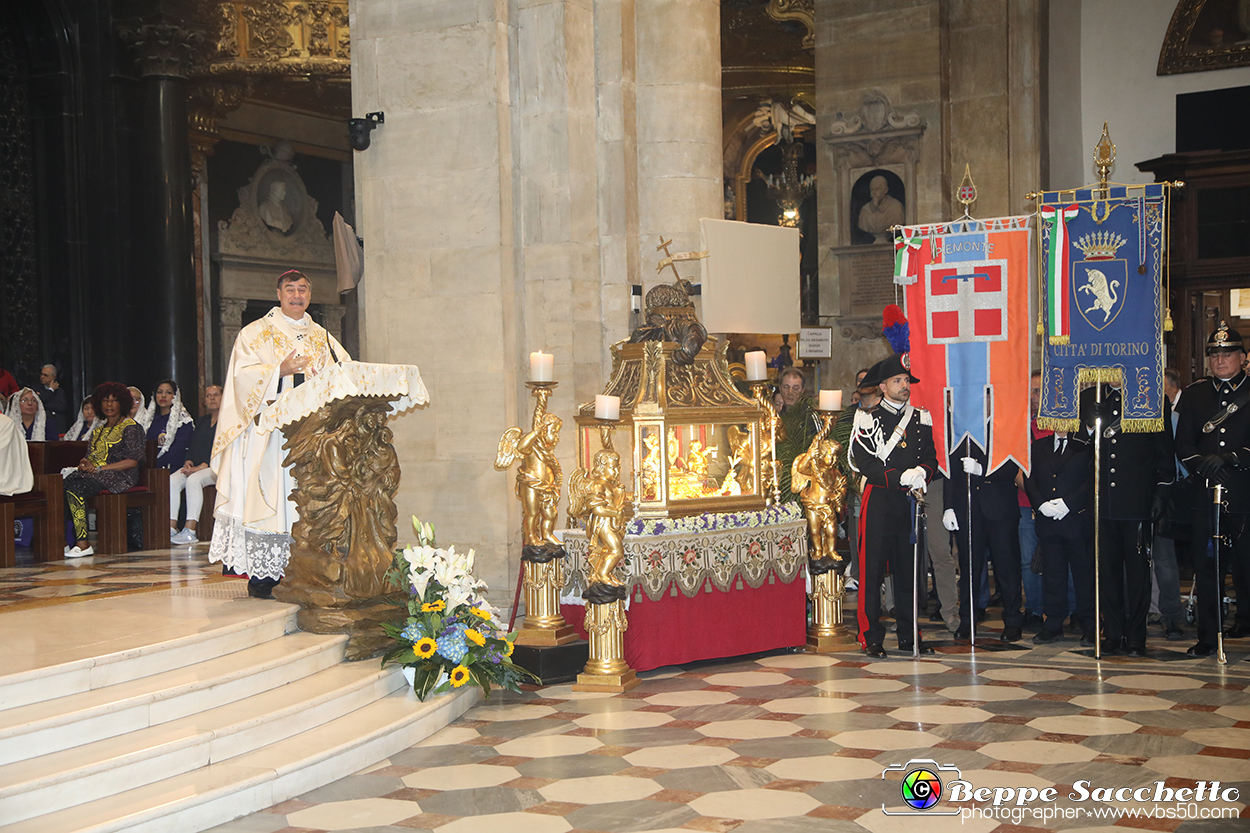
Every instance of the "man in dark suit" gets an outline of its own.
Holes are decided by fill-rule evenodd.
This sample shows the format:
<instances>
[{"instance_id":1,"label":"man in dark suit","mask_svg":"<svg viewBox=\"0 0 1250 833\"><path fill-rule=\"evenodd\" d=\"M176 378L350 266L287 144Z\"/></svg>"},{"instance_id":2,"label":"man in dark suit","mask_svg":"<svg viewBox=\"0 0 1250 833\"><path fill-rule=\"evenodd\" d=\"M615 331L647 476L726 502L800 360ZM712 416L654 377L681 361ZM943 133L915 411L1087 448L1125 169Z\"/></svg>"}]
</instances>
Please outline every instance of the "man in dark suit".
<instances>
[{"instance_id":1,"label":"man in dark suit","mask_svg":"<svg viewBox=\"0 0 1250 833\"><path fill-rule=\"evenodd\" d=\"M1022 636L1022 614L1021 561L1018 529L1020 517L1015 477L1019 467L1010 461L989 475L985 475L986 453L966 438L951 455L953 476L943 489L945 508L943 523L946 529L957 533L961 579L959 586L961 624L955 636L969 639L971 618L968 578L971 570L973 588L980 588L987 565L987 553L993 564L997 589L1003 600L1003 642L1017 642ZM971 522L969 530L969 494L971 494Z\"/></svg>"},{"instance_id":2,"label":"man in dark suit","mask_svg":"<svg viewBox=\"0 0 1250 833\"><path fill-rule=\"evenodd\" d=\"M1093 594L1094 578L1093 545L1093 457L1091 447L1079 437L1071 437L1062 432L1034 440L1032 447L1032 471L1023 486L1036 514L1036 531L1043 561L1043 588L1045 619L1043 627L1034 638L1034 644L1045 644L1063 640L1063 622L1068 613L1068 575L1071 570L1076 596L1076 610L1071 612L1084 631L1083 645L1092 646L1096 637Z\"/></svg>"},{"instance_id":3,"label":"man in dark suit","mask_svg":"<svg viewBox=\"0 0 1250 833\"><path fill-rule=\"evenodd\" d=\"M1246 357L1242 336L1223 321L1207 340L1206 352L1212 376L1191 384L1185 391L1176 434L1176 455L1204 488L1196 493L1194 504L1192 548L1197 596L1197 618L1198 642L1186 652L1192 656L1209 656L1215 649L1216 639L1222 624L1221 606L1224 570L1231 568L1238 602L1235 625L1224 634L1232 639L1250 635L1250 552L1250 442L1250 387L1242 367ZM1220 543L1218 565L1212 545L1213 525L1213 499L1211 490L1217 483L1225 486L1219 532L1226 543Z\"/></svg>"},{"instance_id":4,"label":"man in dark suit","mask_svg":"<svg viewBox=\"0 0 1250 833\"><path fill-rule=\"evenodd\" d=\"M857 410L851 434L849 460L852 467L866 479L861 499L859 551L860 587L858 611L859 639L867 655L878 658L887 656L883 646L885 627L880 623L881 601L878 590L887 571L894 576L895 617L900 651L911 652L915 648L912 605L919 581L915 571L915 544L912 538L916 496L922 496L937 470L931 415L924 409L909 405L910 385L920 381L911 375L903 354L886 359L870 368L863 384L878 383L884 397L874 411ZM921 652L932 653L932 648L920 648Z\"/></svg>"},{"instance_id":5,"label":"man in dark suit","mask_svg":"<svg viewBox=\"0 0 1250 833\"><path fill-rule=\"evenodd\" d=\"M1150 605L1151 587L1149 557L1150 519L1154 496L1160 485L1175 481L1174 448L1170 429L1172 412L1167 397L1163 397L1163 416L1157 432L1124 432L1122 422L1124 410L1122 388L1102 385L1102 403L1097 403L1098 388L1090 387L1080 393L1080 419L1091 447L1095 444L1095 419L1102 413L1099 491L1099 541L1101 610L1104 630L1101 654L1114 655L1126 649L1129 656L1146 656L1147 617Z\"/></svg>"}]
</instances>

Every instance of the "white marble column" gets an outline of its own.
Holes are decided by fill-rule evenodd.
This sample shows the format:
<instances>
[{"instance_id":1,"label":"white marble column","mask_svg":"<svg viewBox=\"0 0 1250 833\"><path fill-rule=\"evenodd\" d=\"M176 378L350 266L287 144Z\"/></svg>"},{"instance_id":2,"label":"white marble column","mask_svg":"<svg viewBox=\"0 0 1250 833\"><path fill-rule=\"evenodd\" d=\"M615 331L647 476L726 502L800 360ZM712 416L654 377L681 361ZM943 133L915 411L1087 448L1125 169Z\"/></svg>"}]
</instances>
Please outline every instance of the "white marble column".
<instances>
[{"instance_id":1,"label":"white marble column","mask_svg":"<svg viewBox=\"0 0 1250 833\"><path fill-rule=\"evenodd\" d=\"M655 277L656 248L661 235L674 241L672 251L698 251L700 218L723 218L722 135L720 67L720 3L716 0L634 0L637 92L636 129L640 269L647 285L673 277Z\"/></svg>"},{"instance_id":2,"label":"white marble column","mask_svg":"<svg viewBox=\"0 0 1250 833\"><path fill-rule=\"evenodd\" d=\"M430 392L431 405L393 422L403 475L397 499L402 538L412 537L405 522L412 513L437 525L440 541L477 549L479 571L499 604L509 604L520 553L519 512L511 474L493 470L498 439L506 428L527 423L533 403L524 387L530 350L554 353L558 386L550 408L566 421L561 447L566 483L575 463L574 408L601 390L610 368L608 345L627 334L630 283L654 277L658 236L674 238L674 251L698 248L698 219L720 214L719 6L715 0L354 0L352 6L353 112L386 112L367 152L355 154L358 230L365 240L365 278L360 286L363 360L418 364Z\"/></svg>"}]
</instances>

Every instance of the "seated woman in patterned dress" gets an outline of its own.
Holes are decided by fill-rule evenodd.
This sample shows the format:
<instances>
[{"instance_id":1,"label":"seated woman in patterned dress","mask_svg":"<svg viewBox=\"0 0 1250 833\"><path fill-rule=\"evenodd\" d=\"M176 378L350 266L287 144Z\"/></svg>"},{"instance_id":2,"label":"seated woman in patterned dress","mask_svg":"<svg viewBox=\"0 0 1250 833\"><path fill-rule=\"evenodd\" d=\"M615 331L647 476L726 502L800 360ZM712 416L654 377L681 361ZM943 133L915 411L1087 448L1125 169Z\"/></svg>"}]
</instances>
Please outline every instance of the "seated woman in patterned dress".
<instances>
[{"instance_id":1,"label":"seated woman in patterned dress","mask_svg":"<svg viewBox=\"0 0 1250 833\"><path fill-rule=\"evenodd\" d=\"M94 551L87 539L86 499L102 492L121 493L137 485L140 466L145 454L145 431L132 419L127 416L133 404L131 395L125 386L114 382L106 382L96 387L92 397L94 409L105 420L91 435L87 456L80 461L77 470L66 475L64 483L65 500L73 523L76 545L65 550L66 557L73 558L93 555Z\"/></svg>"}]
</instances>

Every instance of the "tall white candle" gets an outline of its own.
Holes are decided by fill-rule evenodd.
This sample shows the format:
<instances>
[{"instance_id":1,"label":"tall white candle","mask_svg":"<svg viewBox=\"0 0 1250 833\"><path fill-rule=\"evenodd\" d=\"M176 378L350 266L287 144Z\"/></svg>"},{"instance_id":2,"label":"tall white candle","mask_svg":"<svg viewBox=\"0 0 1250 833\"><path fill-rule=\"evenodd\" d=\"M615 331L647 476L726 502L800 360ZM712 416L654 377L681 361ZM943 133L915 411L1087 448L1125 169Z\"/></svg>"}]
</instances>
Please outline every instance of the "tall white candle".
<instances>
[{"instance_id":1,"label":"tall white candle","mask_svg":"<svg viewBox=\"0 0 1250 833\"><path fill-rule=\"evenodd\" d=\"M616 396L604 395L596 395L595 400L595 416L597 419L610 420L619 420L620 412L620 398Z\"/></svg>"},{"instance_id":2,"label":"tall white candle","mask_svg":"<svg viewBox=\"0 0 1250 833\"><path fill-rule=\"evenodd\" d=\"M751 382L767 380L767 370L766 355L764 351L753 351L745 354L744 361L746 368L746 372L747 380Z\"/></svg>"},{"instance_id":3,"label":"tall white candle","mask_svg":"<svg viewBox=\"0 0 1250 833\"><path fill-rule=\"evenodd\" d=\"M841 410L842 404L842 391L840 390L821 390L819 394L819 410L826 411L834 411Z\"/></svg>"},{"instance_id":4,"label":"tall white candle","mask_svg":"<svg viewBox=\"0 0 1250 833\"><path fill-rule=\"evenodd\" d=\"M530 354L530 381L535 382L553 382L554 355L548 354L538 351Z\"/></svg>"}]
</instances>

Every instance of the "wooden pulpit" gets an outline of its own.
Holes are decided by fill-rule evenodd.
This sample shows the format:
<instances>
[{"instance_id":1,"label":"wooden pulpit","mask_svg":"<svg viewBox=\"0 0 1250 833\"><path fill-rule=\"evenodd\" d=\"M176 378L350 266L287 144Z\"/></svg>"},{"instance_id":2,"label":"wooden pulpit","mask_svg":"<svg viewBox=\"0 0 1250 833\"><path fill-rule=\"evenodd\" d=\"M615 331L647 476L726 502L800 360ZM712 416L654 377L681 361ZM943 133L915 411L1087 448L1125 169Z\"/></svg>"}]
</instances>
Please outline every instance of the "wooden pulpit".
<instances>
[{"instance_id":1,"label":"wooden pulpit","mask_svg":"<svg viewBox=\"0 0 1250 833\"><path fill-rule=\"evenodd\" d=\"M416 366L341 361L286 392L261 413L257 427L262 431L280 430L284 437L285 462L298 484L291 497L298 510L287 571L273 594L279 600L301 606L297 621L302 630L317 633L348 634L347 659L362 659L379 654L390 642L379 623L394 619L397 611L385 579L397 540L395 495L400 481L400 467L387 419L428 402L428 394Z\"/></svg>"}]
</instances>

